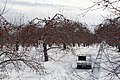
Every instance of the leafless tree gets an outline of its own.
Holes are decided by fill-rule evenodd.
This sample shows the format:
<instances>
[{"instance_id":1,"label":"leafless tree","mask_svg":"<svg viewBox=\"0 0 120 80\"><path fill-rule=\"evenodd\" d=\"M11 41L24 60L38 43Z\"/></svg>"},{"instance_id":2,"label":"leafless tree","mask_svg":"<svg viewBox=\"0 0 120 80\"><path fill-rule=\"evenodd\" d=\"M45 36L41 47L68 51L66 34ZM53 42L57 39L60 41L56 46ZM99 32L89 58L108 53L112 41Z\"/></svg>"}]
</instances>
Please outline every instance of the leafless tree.
<instances>
[{"instance_id":1,"label":"leafless tree","mask_svg":"<svg viewBox=\"0 0 120 80\"><path fill-rule=\"evenodd\" d=\"M2 4L1 2L0 9L0 16L1 16L9 11L12 7L11 7L7 9L7 4L8 0L4 0Z\"/></svg>"},{"instance_id":2,"label":"leafless tree","mask_svg":"<svg viewBox=\"0 0 120 80\"><path fill-rule=\"evenodd\" d=\"M86 8L80 10L84 10L83 11L82 15L85 16L88 12L98 10L107 10L113 14L115 15L119 15L120 13L120 6L119 5L120 1L118 0L90 0L93 4L93 5Z\"/></svg>"},{"instance_id":3,"label":"leafless tree","mask_svg":"<svg viewBox=\"0 0 120 80\"><path fill-rule=\"evenodd\" d=\"M111 46L115 46L117 45L119 49L119 25L120 24L119 21L120 7L119 5L120 1L118 0L98 0L96 1L92 1L93 3L93 5L89 7L84 9L85 11L86 12L82 14L85 15L90 11L92 11L100 9L104 10L106 9L108 10L117 17L113 19L109 19L109 18L104 21L100 24L99 24L97 29L95 31L95 35L97 39L98 42L107 41L105 42ZM119 56L119 52L117 55L111 54L107 52L104 51L103 54L104 52L104 58L102 59L107 59L106 62L104 62L100 63L105 65L100 67L102 68L102 69L108 72L108 76L103 76L107 78L109 75L109 79L112 80L118 79L118 80L120 79L119 70L118 65L119 67L119 61L118 63L119 58L115 59L117 58L114 58L114 60L111 59L113 59L112 57L116 57ZM111 55L113 56L110 56Z\"/></svg>"},{"instance_id":4,"label":"leafless tree","mask_svg":"<svg viewBox=\"0 0 120 80\"><path fill-rule=\"evenodd\" d=\"M21 51L19 51L19 46L18 44L20 44L20 40L18 43L15 42L21 39L20 38L20 36L18 39L18 34L20 30L21 29L19 29L16 27L14 27L18 25L13 25L6 20L3 16L3 14L4 14L9 10L6 10L7 2L7 0L5 0L4 6L3 7L0 11L0 71L7 71L5 70L9 71L9 68L13 67L12 68L12 69L19 70L24 70L24 66L28 67L26 68L30 67L29 68L36 71L40 73L42 69L43 66L42 66L40 61L38 60L41 58L37 59L31 55L28 49ZM31 31L34 32L34 30ZM31 36L32 38L34 37L32 36ZM34 42L34 40L31 41ZM30 42L29 40L28 42ZM16 49L15 47L16 45Z\"/></svg>"}]
</instances>

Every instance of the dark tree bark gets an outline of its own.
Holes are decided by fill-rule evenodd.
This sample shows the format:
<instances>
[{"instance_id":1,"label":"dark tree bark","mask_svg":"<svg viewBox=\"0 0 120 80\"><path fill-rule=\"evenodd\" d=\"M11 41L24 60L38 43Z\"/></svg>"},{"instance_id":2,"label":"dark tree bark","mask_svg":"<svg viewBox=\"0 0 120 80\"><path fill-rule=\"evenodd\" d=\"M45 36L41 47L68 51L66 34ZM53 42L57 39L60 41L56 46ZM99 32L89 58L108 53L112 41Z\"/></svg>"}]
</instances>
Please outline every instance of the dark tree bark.
<instances>
[{"instance_id":1,"label":"dark tree bark","mask_svg":"<svg viewBox=\"0 0 120 80\"><path fill-rule=\"evenodd\" d=\"M118 46L118 52L120 52L120 46Z\"/></svg>"},{"instance_id":2,"label":"dark tree bark","mask_svg":"<svg viewBox=\"0 0 120 80\"><path fill-rule=\"evenodd\" d=\"M48 61L48 56L47 49L47 45L48 44L44 43L43 44L44 52L43 50L44 54L44 60L45 62Z\"/></svg>"},{"instance_id":3,"label":"dark tree bark","mask_svg":"<svg viewBox=\"0 0 120 80\"><path fill-rule=\"evenodd\" d=\"M18 41L16 41L15 48L16 46L16 51L20 50L19 49Z\"/></svg>"},{"instance_id":4,"label":"dark tree bark","mask_svg":"<svg viewBox=\"0 0 120 80\"><path fill-rule=\"evenodd\" d=\"M75 47L75 44L73 42L73 47Z\"/></svg>"},{"instance_id":5,"label":"dark tree bark","mask_svg":"<svg viewBox=\"0 0 120 80\"><path fill-rule=\"evenodd\" d=\"M63 43L63 50L66 50L66 45L67 44Z\"/></svg>"},{"instance_id":6,"label":"dark tree bark","mask_svg":"<svg viewBox=\"0 0 120 80\"><path fill-rule=\"evenodd\" d=\"M78 43L78 47L80 47L80 43Z\"/></svg>"}]
</instances>

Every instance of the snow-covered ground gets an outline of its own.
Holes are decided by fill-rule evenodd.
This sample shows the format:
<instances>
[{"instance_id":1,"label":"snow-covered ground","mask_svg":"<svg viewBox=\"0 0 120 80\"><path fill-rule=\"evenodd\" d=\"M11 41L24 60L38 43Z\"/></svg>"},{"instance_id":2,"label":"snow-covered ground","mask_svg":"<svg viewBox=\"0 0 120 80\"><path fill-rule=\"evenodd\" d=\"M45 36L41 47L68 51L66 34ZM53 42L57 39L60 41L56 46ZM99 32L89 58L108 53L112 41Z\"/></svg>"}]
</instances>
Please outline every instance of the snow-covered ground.
<instances>
[{"instance_id":1,"label":"snow-covered ground","mask_svg":"<svg viewBox=\"0 0 120 80\"><path fill-rule=\"evenodd\" d=\"M77 55L82 54L91 54L92 60L92 62L95 62L95 59L98 53L99 47L100 46L92 45L94 46L84 47L83 46L77 47L68 47L70 48L66 50L58 49L50 49L48 52L49 56L49 60L48 62L44 62L40 63L43 65L43 72L42 69L40 74L39 74L32 70L26 69L25 67L24 71L20 71L12 70L7 72L1 73L1 75L0 75L3 79L4 80L93 80L93 76L94 77L98 77L98 79L96 78L94 78L94 80L119 80L116 76L116 74L112 73L113 67L117 71L119 71L120 70L118 67L117 70L116 68L119 64L119 62L116 62L120 60L119 53L116 52L116 48L110 47L106 48L102 56L101 62L101 66L100 71L96 72L97 73L92 74L91 70L86 70L76 69L77 63ZM30 50L31 54L37 53L35 48L31 48ZM114 63L110 63L109 60L118 63L115 65ZM6 74L7 75L2 75L4 74ZM120 76L119 74L118 76ZM108 57L110 58L107 58Z\"/></svg>"}]
</instances>

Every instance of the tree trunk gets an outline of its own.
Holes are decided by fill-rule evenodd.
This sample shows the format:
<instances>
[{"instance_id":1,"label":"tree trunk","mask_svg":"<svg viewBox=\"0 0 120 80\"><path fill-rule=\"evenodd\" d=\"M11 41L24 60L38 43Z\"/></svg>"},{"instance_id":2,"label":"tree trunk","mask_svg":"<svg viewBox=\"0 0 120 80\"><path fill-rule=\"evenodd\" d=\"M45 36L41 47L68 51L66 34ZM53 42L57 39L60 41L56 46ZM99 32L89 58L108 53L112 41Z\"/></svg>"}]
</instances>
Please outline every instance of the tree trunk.
<instances>
[{"instance_id":1,"label":"tree trunk","mask_svg":"<svg viewBox=\"0 0 120 80\"><path fill-rule=\"evenodd\" d=\"M80 47L80 43L78 43L78 47Z\"/></svg>"},{"instance_id":2,"label":"tree trunk","mask_svg":"<svg viewBox=\"0 0 120 80\"><path fill-rule=\"evenodd\" d=\"M43 44L44 52L43 50L44 54L44 60L45 62L48 61L48 56L47 49L47 45L48 44L44 43Z\"/></svg>"},{"instance_id":3,"label":"tree trunk","mask_svg":"<svg viewBox=\"0 0 120 80\"><path fill-rule=\"evenodd\" d=\"M63 50L66 50L66 45L67 44L63 43Z\"/></svg>"},{"instance_id":4,"label":"tree trunk","mask_svg":"<svg viewBox=\"0 0 120 80\"><path fill-rule=\"evenodd\" d=\"M15 48L16 46L16 51L20 50L19 49L18 41L16 41Z\"/></svg>"},{"instance_id":5,"label":"tree trunk","mask_svg":"<svg viewBox=\"0 0 120 80\"><path fill-rule=\"evenodd\" d=\"M75 47L75 43L73 43L73 47Z\"/></svg>"},{"instance_id":6,"label":"tree trunk","mask_svg":"<svg viewBox=\"0 0 120 80\"><path fill-rule=\"evenodd\" d=\"M120 52L120 46L118 46L118 52Z\"/></svg>"}]
</instances>

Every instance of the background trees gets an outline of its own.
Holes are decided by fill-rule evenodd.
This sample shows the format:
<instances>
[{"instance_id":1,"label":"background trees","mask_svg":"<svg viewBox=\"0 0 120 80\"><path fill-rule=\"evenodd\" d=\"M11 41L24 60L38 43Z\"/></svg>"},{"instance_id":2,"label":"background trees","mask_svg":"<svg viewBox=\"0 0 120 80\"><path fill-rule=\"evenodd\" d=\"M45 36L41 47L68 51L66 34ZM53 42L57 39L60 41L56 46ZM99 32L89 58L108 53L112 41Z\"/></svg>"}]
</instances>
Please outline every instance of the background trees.
<instances>
[{"instance_id":1,"label":"background trees","mask_svg":"<svg viewBox=\"0 0 120 80\"><path fill-rule=\"evenodd\" d=\"M101 0L97 1L92 1L93 3L93 5L89 7L84 9L85 10L84 15L90 11L92 11L100 9L104 11L105 10L107 10L108 13L109 11L108 16L109 14L111 15L110 18L106 18L101 24L97 25L97 28L95 30L95 36L97 37L97 41L100 42L104 40L108 43L107 44L114 46L117 45L115 46L119 46L120 41L119 40L119 26L120 22L119 18L120 10L120 4L119 6L120 1L118 0Z\"/></svg>"},{"instance_id":2,"label":"background trees","mask_svg":"<svg viewBox=\"0 0 120 80\"><path fill-rule=\"evenodd\" d=\"M39 41L43 41L44 52L45 60L46 61L48 61L48 57L47 50L49 50L47 46L48 44L51 48L53 44L54 45L63 45L63 48L66 49L68 45L69 46L75 46L75 44L81 45L79 44L84 44L84 46L93 44L94 42L95 44L95 38L94 34L90 32L91 31L87 29L85 25L79 22L77 22L67 19L61 14L56 14L56 15L52 17L54 18L49 19L51 18L45 19L40 19L36 18L34 19L30 22L29 23L20 25L20 27L15 27L11 29L13 32L11 36L11 39L14 39L10 41L14 42L12 44L13 46L14 44L18 45L27 46L25 47L33 46L37 47L39 45L38 43ZM9 43L10 44L11 46L11 43Z\"/></svg>"},{"instance_id":3,"label":"background trees","mask_svg":"<svg viewBox=\"0 0 120 80\"><path fill-rule=\"evenodd\" d=\"M118 17L114 19L106 19L105 21L98 25L96 29L95 28L95 33L92 33L87 27L86 29L86 24L85 24L78 22L73 21L65 18L62 14L57 14L52 18L44 19L40 19L36 18L34 19L30 22L26 24L23 24L18 27L17 25L12 25L11 27L7 27L7 29L5 26L1 28L1 33L4 33L1 35L5 34L3 35L5 36L0 36L2 41L3 38L4 44L15 45L19 47L19 45L26 46L26 47L33 46L38 47L39 44L38 43L39 41L43 41L43 45L46 59L45 61L48 61L48 55L47 50L49 50L50 49L46 46L49 45L52 49L52 45L56 45L56 46L60 45L64 45L63 46L65 50L67 46L75 46L75 44L87 46L97 43L99 43L102 41L106 41L107 43L108 44L114 46L118 46L119 42L117 42L119 39L119 17ZM16 50L18 50L17 48L16 46ZM3 42L2 43L3 45Z\"/></svg>"},{"instance_id":4,"label":"background trees","mask_svg":"<svg viewBox=\"0 0 120 80\"><path fill-rule=\"evenodd\" d=\"M120 26L119 17L112 19L107 19L102 23L99 25L98 26L98 27L95 31L95 33L100 41L104 41L102 40L106 41L106 43L112 46L117 46L119 49L120 42L119 37L120 39L120 34L119 36L120 30Z\"/></svg>"}]
</instances>

